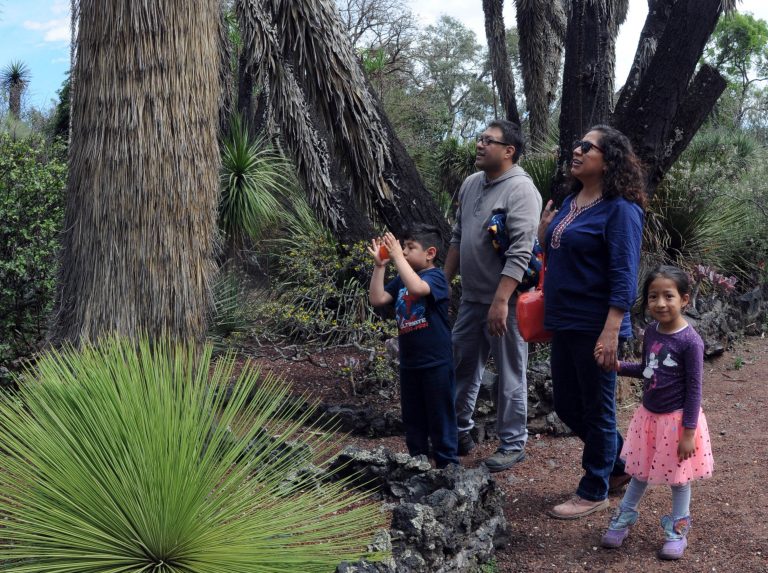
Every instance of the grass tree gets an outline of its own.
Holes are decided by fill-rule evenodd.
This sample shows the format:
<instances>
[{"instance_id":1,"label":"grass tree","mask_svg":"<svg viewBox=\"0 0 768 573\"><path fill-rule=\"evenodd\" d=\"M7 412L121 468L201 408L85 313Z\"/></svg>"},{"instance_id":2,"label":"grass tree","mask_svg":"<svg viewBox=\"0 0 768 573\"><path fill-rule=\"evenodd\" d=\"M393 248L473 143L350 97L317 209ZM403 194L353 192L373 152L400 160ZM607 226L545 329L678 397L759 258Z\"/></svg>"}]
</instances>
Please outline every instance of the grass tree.
<instances>
[{"instance_id":1,"label":"grass tree","mask_svg":"<svg viewBox=\"0 0 768 573\"><path fill-rule=\"evenodd\" d=\"M76 20L74 66L72 72L71 124L67 206L63 237L62 261L53 339L70 341L93 340L108 331L135 337L141 332L157 335L203 338L209 304L218 195L219 150L217 132L220 99L219 0L186 3L164 0L148 3L75 0L73 10Z\"/></svg>"},{"instance_id":2,"label":"grass tree","mask_svg":"<svg viewBox=\"0 0 768 573\"><path fill-rule=\"evenodd\" d=\"M23 93L31 78L31 73L27 65L21 61L14 61L7 65L0 74L0 83L7 92L9 105L9 112L12 118L19 120L21 115L21 105Z\"/></svg>"},{"instance_id":3,"label":"grass tree","mask_svg":"<svg viewBox=\"0 0 768 573\"><path fill-rule=\"evenodd\" d=\"M267 228L275 224L285 217L284 203L292 193L294 184L292 163L271 146L263 136L252 139L246 126L237 115L230 122L229 134L223 142L221 152L222 161L220 174L221 194L219 205L219 224L228 242L230 256L238 256L246 238L260 239Z\"/></svg>"},{"instance_id":4,"label":"grass tree","mask_svg":"<svg viewBox=\"0 0 768 573\"><path fill-rule=\"evenodd\" d=\"M343 559L355 560L383 521L382 512L361 494L345 494L346 484L318 480L308 464L315 454L327 459L333 440L321 431L304 432L315 440L309 445L292 443L312 412L299 413L301 406L287 400L286 383L227 357L213 364L209 348L201 354L196 348L107 338L100 345L44 356L18 394L0 399L0 430L4 436L0 456L0 514L4 523L0 540L4 571L76 573L232 573L329 572ZM229 392L223 391L231 379L236 379Z\"/></svg>"}]
</instances>

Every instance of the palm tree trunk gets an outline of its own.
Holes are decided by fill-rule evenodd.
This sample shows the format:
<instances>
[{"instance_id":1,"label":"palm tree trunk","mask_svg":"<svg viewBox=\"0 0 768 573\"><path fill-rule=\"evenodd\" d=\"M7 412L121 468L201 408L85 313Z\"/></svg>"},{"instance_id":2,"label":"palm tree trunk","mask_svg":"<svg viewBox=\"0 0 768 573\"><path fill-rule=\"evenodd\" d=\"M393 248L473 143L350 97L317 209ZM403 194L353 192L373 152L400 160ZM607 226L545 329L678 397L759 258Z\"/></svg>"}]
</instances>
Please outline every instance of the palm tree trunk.
<instances>
[{"instance_id":1,"label":"palm tree trunk","mask_svg":"<svg viewBox=\"0 0 768 573\"><path fill-rule=\"evenodd\" d=\"M142 335L202 339L206 329L206 314L211 299L209 286L214 269L212 256L216 226L219 158L217 136L220 97L219 74L219 0L201 0L191 3L163 0L148 3L93 0L80 0L72 13L79 14L76 57L73 71L72 120L66 214L57 308L52 334L53 341L92 341L105 334L116 333L133 338Z\"/></svg>"},{"instance_id":2,"label":"palm tree trunk","mask_svg":"<svg viewBox=\"0 0 768 573\"><path fill-rule=\"evenodd\" d=\"M558 200L562 198L565 191L563 184L566 177L566 171L572 157L572 143L593 125L606 122L612 110L615 60L615 43L619 27L627 16L628 0L608 0L601 2L590 0L574 0L569 5L565 63L563 77L562 102L560 121L560 162L553 189Z\"/></svg>"},{"instance_id":3,"label":"palm tree trunk","mask_svg":"<svg viewBox=\"0 0 768 573\"><path fill-rule=\"evenodd\" d=\"M516 0L517 27L519 36L519 46L524 88L529 115L531 147L538 150L546 141L549 133L549 110L556 97L567 25L565 12L561 0Z\"/></svg>"},{"instance_id":4,"label":"palm tree trunk","mask_svg":"<svg viewBox=\"0 0 768 573\"><path fill-rule=\"evenodd\" d=\"M503 16L503 8L504 0L483 0L483 8L485 19L485 28L493 79L498 87L500 100L505 111L505 118L519 125L520 118L516 103L515 92L515 85L506 44L506 31Z\"/></svg>"}]
</instances>

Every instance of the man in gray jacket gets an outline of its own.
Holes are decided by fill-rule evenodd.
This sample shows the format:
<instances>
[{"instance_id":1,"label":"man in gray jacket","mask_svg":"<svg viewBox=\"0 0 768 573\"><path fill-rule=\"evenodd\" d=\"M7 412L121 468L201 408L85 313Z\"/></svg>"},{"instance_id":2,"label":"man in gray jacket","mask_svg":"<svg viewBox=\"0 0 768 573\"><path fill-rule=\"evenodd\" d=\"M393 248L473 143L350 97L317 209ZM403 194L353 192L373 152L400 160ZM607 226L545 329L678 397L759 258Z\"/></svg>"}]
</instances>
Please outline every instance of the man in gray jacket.
<instances>
[{"instance_id":1,"label":"man in gray jacket","mask_svg":"<svg viewBox=\"0 0 768 573\"><path fill-rule=\"evenodd\" d=\"M468 177L460 189L458 211L444 270L450 282L459 270L462 284L462 298L452 336L456 379L456 407L459 435L459 455L465 455L476 446L469 432L474 426L472 416L489 353L493 356L499 375L497 403L497 429L499 444L495 453L483 462L491 472L503 471L523 459L527 435L527 393L526 374L528 349L518 330L515 314L516 289L529 263L542 205L541 197L530 176L516 164L525 144L518 125L504 120L495 120L477 137L476 166L480 171ZM494 248L488 228L493 214L503 215L509 246L503 253Z\"/></svg>"}]
</instances>

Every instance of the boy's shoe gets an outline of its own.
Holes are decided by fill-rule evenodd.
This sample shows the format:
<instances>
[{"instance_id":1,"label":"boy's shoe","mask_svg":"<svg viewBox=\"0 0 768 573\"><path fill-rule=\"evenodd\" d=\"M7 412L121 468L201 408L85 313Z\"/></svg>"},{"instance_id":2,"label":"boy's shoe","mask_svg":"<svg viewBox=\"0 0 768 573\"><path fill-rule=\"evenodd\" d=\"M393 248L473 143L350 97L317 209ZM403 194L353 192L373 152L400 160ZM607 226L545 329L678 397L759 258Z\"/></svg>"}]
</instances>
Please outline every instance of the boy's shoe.
<instances>
[{"instance_id":1,"label":"boy's shoe","mask_svg":"<svg viewBox=\"0 0 768 573\"><path fill-rule=\"evenodd\" d=\"M666 540L662 547L658 553L658 557L665 560L676 560L682 558L687 547L687 535L690 529L691 521L690 516L674 519L671 515L666 515L661 518L661 524L664 529Z\"/></svg>"},{"instance_id":2,"label":"boy's shoe","mask_svg":"<svg viewBox=\"0 0 768 573\"><path fill-rule=\"evenodd\" d=\"M548 513L551 517L558 519L569 520L578 519L593 513L610 508L610 503L608 499L596 501L587 500L575 495L569 500L552 508Z\"/></svg>"},{"instance_id":3,"label":"boy's shoe","mask_svg":"<svg viewBox=\"0 0 768 573\"><path fill-rule=\"evenodd\" d=\"M510 468L517 463L523 461L525 458L525 454L524 450L503 450L499 447L493 455L483 460L483 463L488 469L492 473L503 471Z\"/></svg>"},{"instance_id":4,"label":"boy's shoe","mask_svg":"<svg viewBox=\"0 0 768 573\"><path fill-rule=\"evenodd\" d=\"M477 445L473 439L469 431L464 432L460 432L458 436L458 456L464 456L468 455L471 451L475 449Z\"/></svg>"},{"instance_id":5,"label":"boy's shoe","mask_svg":"<svg viewBox=\"0 0 768 573\"><path fill-rule=\"evenodd\" d=\"M625 487L631 480L632 476L628 474L624 473L619 475L613 475L609 476L609 485L608 494L615 494L621 492Z\"/></svg>"},{"instance_id":6,"label":"boy's shoe","mask_svg":"<svg viewBox=\"0 0 768 573\"><path fill-rule=\"evenodd\" d=\"M619 507L612 518L608 529L601 538L601 546L607 548L616 548L620 547L629 534L629 528L636 523L639 515L637 511L629 510L623 510Z\"/></svg>"}]
</instances>

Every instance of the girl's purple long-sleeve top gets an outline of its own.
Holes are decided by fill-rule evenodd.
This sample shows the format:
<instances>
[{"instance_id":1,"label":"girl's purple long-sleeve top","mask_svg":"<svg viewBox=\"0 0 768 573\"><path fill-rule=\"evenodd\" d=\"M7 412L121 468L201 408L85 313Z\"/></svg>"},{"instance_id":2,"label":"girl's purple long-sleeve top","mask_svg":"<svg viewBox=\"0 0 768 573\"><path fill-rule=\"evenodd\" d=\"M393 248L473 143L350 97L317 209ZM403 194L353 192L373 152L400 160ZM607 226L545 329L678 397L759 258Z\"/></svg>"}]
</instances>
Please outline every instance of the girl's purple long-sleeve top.
<instances>
[{"instance_id":1,"label":"girl's purple long-sleeve top","mask_svg":"<svg viewBox=\"0 0 768 573\"><path fill-rule=\"evenodd\" d=\"M646 328L643 343L643 363L621 362L619 371L620 375L643 379L643 406L648 410L655 413L667 413L683 409L683 427L691 429L696 429L701 404L704 348L703 341L694 328L689 325L674 334L666 334L658 331L657 327L658 323L653 323Z\"/></svg>"}]
</instances>

